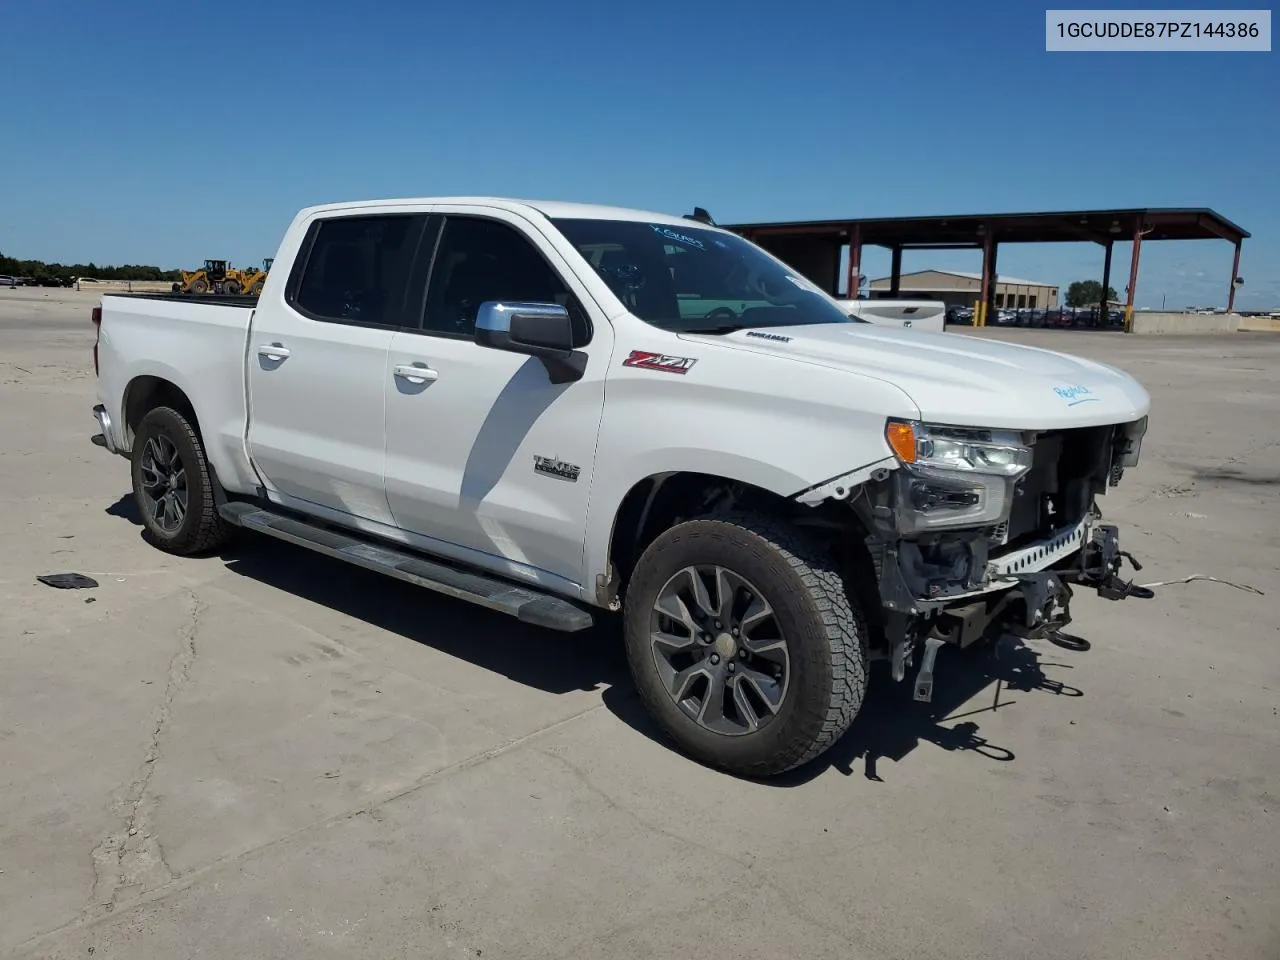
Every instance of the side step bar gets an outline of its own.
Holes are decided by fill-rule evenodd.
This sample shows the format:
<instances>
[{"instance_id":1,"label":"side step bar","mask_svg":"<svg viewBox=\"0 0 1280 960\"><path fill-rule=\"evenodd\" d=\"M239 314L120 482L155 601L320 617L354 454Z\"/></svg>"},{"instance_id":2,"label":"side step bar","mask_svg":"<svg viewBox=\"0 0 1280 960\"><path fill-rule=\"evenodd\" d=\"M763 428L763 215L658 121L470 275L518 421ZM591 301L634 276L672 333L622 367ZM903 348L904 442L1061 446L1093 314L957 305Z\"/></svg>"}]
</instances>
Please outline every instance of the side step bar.
<instances>
[{"instance_id":1,"label":"side step bar","mask_svg":"<svg viewBox=\"0 0 1280 960\"><path fill-rule=\"evenodd\" d=\"M526 587L515 585L482 573L465 571L394 547L370 542L355 535L320 526L244 502L228 502L219 506L219 513L227 522L459 599L510 615L526 623L564 632L577 632L593 625L593 614L567 600Z\"/></svg>"}]
</instances>

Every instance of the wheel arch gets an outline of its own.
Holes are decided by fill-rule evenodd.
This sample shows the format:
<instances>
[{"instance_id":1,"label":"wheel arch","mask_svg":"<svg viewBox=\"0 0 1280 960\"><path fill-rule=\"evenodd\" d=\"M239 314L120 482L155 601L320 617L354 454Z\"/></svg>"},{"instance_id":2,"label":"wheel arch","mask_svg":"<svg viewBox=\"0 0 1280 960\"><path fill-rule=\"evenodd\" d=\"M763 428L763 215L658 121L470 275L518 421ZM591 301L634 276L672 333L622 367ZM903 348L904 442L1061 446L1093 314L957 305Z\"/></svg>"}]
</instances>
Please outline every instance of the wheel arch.
<instances>
[{"instance_id":1,"label":"wheel arch","mask_svg":"<svg viewBox=\"0 0 1280 960\"><path fill-rule=\"evenodd\" d=\"M720 475L695 471L667 471L649 475L635 482L622 498L615 512L609 538L605 572L596 578L596 600L601 606L616 607L639 557L660 533L674 524L698 516L702 517L733 509L744 509L793 521L798 525L832 529L862 528L855 514L842 504L803 505L794 499L748 482Z\"/></svg>"},{"instance_id":2,"label":"wheel arch","mask_svg":"<svg viewBox=\"0 0 1280 960\"><path fill-rule=\"evenodd\" d=\"M203 436L194 405L183 389L171 380L152 374L140 374L130 380L123 393L122 409L124 436L127 447L131 449L138 425L149 411L160 406L170 406L182 413L190 422L196 433L203 441Z\"/></svg>"},{"instance_id":3,"label":"wheel arch","mask_svg":"<svg viewBox=\"0 0 1280 960\"><path fill-rule=\"evenodd\" d=\"M878 583L878 569L868 544L869 530L849 504L854 497L808 504L749 483L724 476L693 471L670 471L648 475L632 485L616 510L610 534L605 572L597 575L595 583L595 604L610 609L619 608L634 567L646 548L664 530L682 520L734 510L747 510L776 517L808 529L830 549L846 576L846 588L865 612L872 646L882 646L885 628Z\"/></svg>"},{"instance_id":4,"label":"wheel arch","mask_svg":"<svg viewBox=\"0 0 1280 960\"><path fill-rule=\"evenodd\" d=\"M204 449L215 502L219 507L226 502L227 496L216 467L208 449L194 405L183 389L172 381L152 374L143 374L134 377L127 385L123 395L123 428L128 449L132 450L137 428L148 412L159 407L167 406L179 412L187 419Z\"/></svg>"}]
</instances>

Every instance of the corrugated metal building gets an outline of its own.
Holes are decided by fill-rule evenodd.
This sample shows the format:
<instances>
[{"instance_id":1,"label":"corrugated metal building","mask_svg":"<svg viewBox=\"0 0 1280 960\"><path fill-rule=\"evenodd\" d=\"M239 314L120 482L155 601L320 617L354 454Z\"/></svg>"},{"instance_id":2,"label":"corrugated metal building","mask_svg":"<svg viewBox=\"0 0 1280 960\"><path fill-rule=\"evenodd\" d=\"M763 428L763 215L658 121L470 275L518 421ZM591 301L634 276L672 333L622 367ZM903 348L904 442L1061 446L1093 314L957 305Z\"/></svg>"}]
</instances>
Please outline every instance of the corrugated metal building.
<instances>
[{"instance_id":1,"label":"corrugated metal building","mask_svg":"<svg viewBox=\"0 0 1280 960\"><path fill-rule=\"evenodd\" d=\"M925 270L901 274L899 297L942 300L951 306L971 306L981 297L981 274L961 271ZM994 307L1013 309L1021 308L1046 309L1058 307L1058 287L1053 284L1002 275L996 277ZM869 296L874 299L890 297L891 278L885 277L869 281Z\"/></svg>"}]
</instances>

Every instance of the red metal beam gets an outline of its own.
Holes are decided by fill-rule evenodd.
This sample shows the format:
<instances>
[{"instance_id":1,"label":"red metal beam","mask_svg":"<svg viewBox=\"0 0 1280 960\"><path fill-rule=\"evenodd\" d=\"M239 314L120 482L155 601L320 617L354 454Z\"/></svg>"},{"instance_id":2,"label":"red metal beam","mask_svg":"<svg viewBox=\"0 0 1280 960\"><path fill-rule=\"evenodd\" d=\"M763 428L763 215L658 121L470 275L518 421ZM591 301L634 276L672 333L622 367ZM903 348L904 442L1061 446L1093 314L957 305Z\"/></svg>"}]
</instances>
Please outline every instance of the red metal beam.
<instances>
[{"instance_id":1,"label":"red metal beam","mask_svg":"<svg viewBox=\"0 0 1280 960\"><path fill-rule=\"evenodd\" d=\"M1066 220L1061 220L1058 227L1064 232L1070 234L1079 240L1105 244L1111 241L1106 234L1083 225ZM1028 242L1043 242L1034 240Z\"/></svg>"},{"instance_id":2,"label":"red metal beam","mask_svg":"<svg viewBox=\"0 0 1280 960\"><path fill-rule=\"evenodd\" d=\"M1140 251L1143 232L1143 223L1139 220L1135 225L1131 258L1131 266L1129 284L1127 290L1124 326L1125 332L1129 334L1132 330L1133 306L1135 298L1140 256Z\"/></svg>"},{"instance_id":3,"label":"red metal beam","mask_svg":"<svg viewBox=\"0 0 1280 960\"><path fill-rule=\"evenodd\" d=\"M752 235L757 237L764 236L803 235L816 239L844 238L846 232L845 228L816 228L801 226L764 226L751 228Z\"/></svg>"},{"instance_id":4,"label":"red metal beam","mask_svg":"<svg viewBox=\"0 0 1280 960\"><path fill-rule=\"evenodd\" d=\"M1200 228L1223 239L1238 245L1242 239L1236 232L1225 229L1211 218L1206 217L1203 215L1197 215L1197 223Z\"/></svg>"},{"instance_id":5,"label":"red metal beam","mask_svg":"<svg viewBox=\"0 0 1280 960\"><path fill-rule=\"evenodd\" d=\"M1099 321L1099 326L1106 328L1109 323L1109 298L1108 294L1112 260L1113 245L1109 240L1105 247L1105 253Z\"/></svg>"},{"instance_id":6,"label":"red metal beam","mask_svg":"<svg viewBox=\"0 0 1280 960\"><path fill-rule=\"evenodd\" d=\"M945 243L905 243L900 245L902 249L919 250L944 250L967 249L981 249L981 244L976 242L949 242Z\"/></svg>"}]
</instances>

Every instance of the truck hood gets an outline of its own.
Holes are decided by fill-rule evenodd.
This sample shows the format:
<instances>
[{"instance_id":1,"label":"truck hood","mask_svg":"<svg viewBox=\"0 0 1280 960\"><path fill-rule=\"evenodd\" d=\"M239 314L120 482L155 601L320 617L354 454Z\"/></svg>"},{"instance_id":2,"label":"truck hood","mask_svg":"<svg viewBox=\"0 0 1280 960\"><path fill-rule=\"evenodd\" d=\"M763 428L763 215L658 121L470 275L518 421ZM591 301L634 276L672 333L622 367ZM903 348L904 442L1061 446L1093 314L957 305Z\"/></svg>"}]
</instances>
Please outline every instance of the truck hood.
<instances>
[{"instance_id":1,"label":"truck hood","mask_svg":"<svg viewBox=\"0 0 1280 960\"><path fill-rule=\"evenodd\" d=\"M684 334L685 339L773 357L820 365L891 383L909 395L926 422L1014 429L1044 430L1127 422L1146 416L1151 402L1146 391L1133 377L1109 365L1054 351L958 334L890 329L862 323L744 329L724 336Z\"/></svg>"}]
</instances>

